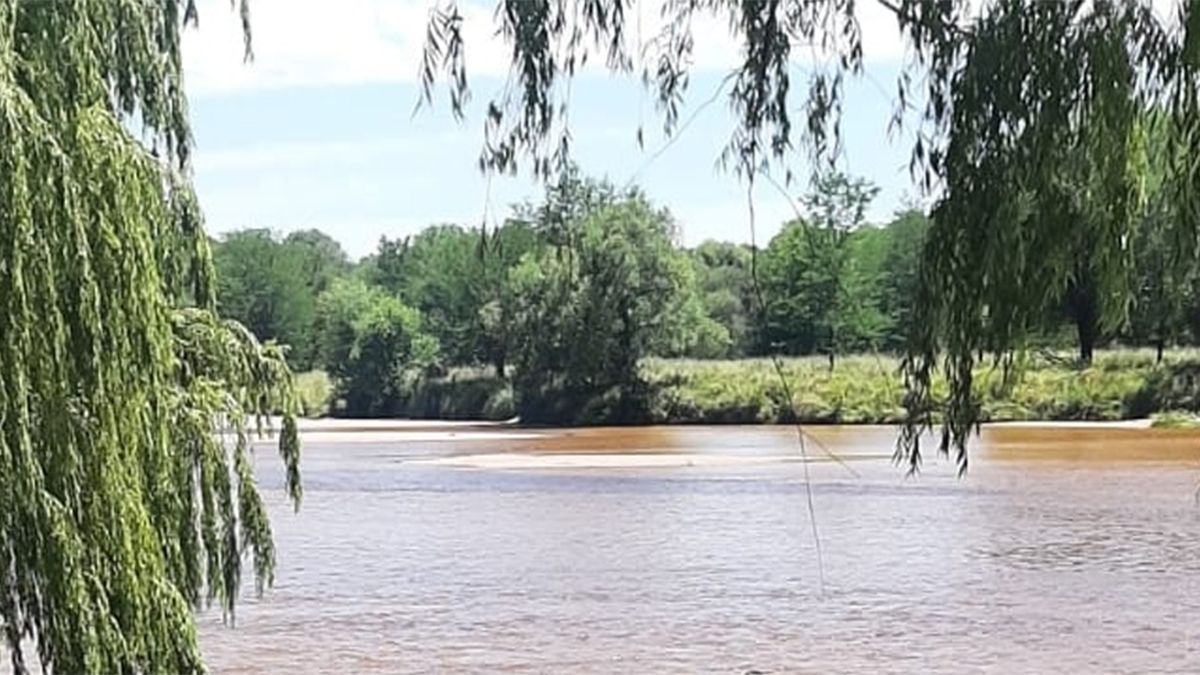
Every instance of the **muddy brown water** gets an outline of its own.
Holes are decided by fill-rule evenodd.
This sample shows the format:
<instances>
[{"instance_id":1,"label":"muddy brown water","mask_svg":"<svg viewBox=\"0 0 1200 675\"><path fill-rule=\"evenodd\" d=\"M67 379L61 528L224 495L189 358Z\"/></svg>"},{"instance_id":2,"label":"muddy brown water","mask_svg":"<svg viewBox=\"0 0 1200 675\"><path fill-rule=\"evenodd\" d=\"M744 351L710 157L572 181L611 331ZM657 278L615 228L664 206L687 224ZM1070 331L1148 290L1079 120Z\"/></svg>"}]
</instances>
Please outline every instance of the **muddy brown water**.
<instances>
[{"instance_id":1,"label":"muddy brown water","mask_svg":"<svg viewBox=\"0 0 1200 675\"><path fill-rule=\"evenodd\" d=\"M808 464L821 550L819 559L806 508L806 482L791 430L784 428L638 428L547 432L543 439L502 432L498 437L308 443L304 449L305 499L298 515L284 501L277 462L267 449L259 450L259 475L271 507L279 561L275 586L264 597L241 602L235 628L223 625L218 611L201 615L201 644L213 673L406 673L410 672L657 673L1200 672L1200 434L1144 430L991 428L973 446L971 471L959 480L951 462L929 458L920 477L908 478L889 459L896 433L885 428L824 428L811 431L850 468L822 460ZM617 454L682 460L670 466L588 466L589 458ZM530 454L520 469L473 468L471 455ZM537 456L580 460L537 469ZM688 458L722 458L714 463L683 461Z\"/></svg>"},{"instance_id":2,"label":"muddy brown water","mask_svg":"<svg viewBox=\"0 0 1200 675\"><path fill-rule=\"evenodd\" d=\"M243 602L233 630L210 613L202 619L202 645L215 673L535 672L686 673L713 672L1200 672L1200 435L1146 430L992 428L974 446L968 477L957 479L952 462L928 460L920 477L908 478L888 460L895 436L891 429L827 428L812 431L854 471L828 461L809 463L822 554L820 568L806 509L804 465L798 462L738 463L737 459L795 454L794 434L785 428L639 428L550 432L547 438L312 444L305 449L306 496L296 516L283 505L275 463L264 453L260 471L271 500L280 563L276 585L263 599ZM429 458L494 453L686 453L730 458L716 466L484 469L428 463Z\"/></svg>"}]
</instances>

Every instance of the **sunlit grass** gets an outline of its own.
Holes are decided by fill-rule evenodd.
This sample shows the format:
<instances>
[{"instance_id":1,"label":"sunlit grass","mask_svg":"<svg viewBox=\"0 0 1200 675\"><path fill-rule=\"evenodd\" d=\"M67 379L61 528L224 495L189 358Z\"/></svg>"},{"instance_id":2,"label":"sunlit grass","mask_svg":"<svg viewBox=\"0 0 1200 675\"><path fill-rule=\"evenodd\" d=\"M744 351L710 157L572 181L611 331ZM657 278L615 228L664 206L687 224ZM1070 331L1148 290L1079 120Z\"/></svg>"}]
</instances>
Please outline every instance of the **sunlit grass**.
<instances>
[{"instance_id":1,"label":"sunlit grass","mask_svg":"<svg viewBox=\"0 0 1200 675\"><path fill-rule=\"evenodd\" d=\"M311 418L322 417L329 413L334 391L333 382L326 372L319 370L314 370L295 375L294 385L301 409L302 416Z\"/></svg>"},{"instance_id":2,"label":"sunlit grass","mask_svg":"<svg viewBox=\"0 0 1200 675\"><path fill-rule=\"evenodd\" d=\"M1157 428L1182 429L1191 429L1200 428L1200 416L1192 412L1184 411L1167 411L1169 412L1157 413L1151 416L1151 426Z\"/></svg>"},{"instance_id":3,"label":"sunlit grass","mask_svg":"<svg viewBox=\"0 0 1200 675\"><path fill-rule=\"evenodd\" d=\"M1079 368L1069 353L1039 353L1028 356L1007 382L1002 369L986 363L976 370L975 389L985 421L1068 420L1102 421L1145 417L1160 410L1200 410L1200 349L1168 351L1159 365L1153 350L1115 350L1098 353L1091 368ZM783 386L771 360L703 361L650 359L643 364L643 374L657 393L651 416L661 423L756 423L781 421L787 416ZM809 423L895 423L903 420L903 388L897 359L889 356L857 355L838 359L832 371L824 357L782 359L782 370L792 394L793 407L797 420ZM947 388L940 376L934 383L934 397L944 397Z\"/></svg>"}]
</instances>

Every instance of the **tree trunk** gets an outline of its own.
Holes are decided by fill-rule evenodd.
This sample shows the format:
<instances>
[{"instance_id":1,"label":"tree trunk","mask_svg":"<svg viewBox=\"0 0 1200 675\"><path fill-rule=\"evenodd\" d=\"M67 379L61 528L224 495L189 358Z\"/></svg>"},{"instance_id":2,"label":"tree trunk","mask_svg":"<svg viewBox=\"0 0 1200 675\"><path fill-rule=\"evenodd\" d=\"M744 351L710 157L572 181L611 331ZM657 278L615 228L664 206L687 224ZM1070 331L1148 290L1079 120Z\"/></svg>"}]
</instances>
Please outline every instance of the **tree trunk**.
<instances>
[{"instance_id":1,"label":"tree trunk","mask_svg":"<svg viewBox=\"0 0 1200 675\"><path fill-rule=\"evenodd\" d=\"M835 365L837 346L837 331L836 327L831 327L830 332L830 343L828 347L829 350L828 354L829 368L830 372L834 371Z\"/></svg>"},{"instance_id":2,"label":"tree trunk","mask_svg":"<svg viewBox=\"0 0 1200 675\"><path fill-rule=\"evenodd\" d=\"M1076 321L1078 338L1080 363L1085 366L1090 366L1093 360L1095 343L1097 338L1097 329L1094 311L1086 311L1077 316Z\"/></svg>"},{"instance_id":3,"label":"tree trunk","mask_svg":"<svg viewBox=\"0 0 1200 675\"><path fill-rule=\"evenodd\" d=\"M1095 286L1085 267L1074 282L1069 285L1067 291L1067 312L1076 325L1079 350L1079 358L1081 365L1088 366L1092 363L1095 345L1099 337L1098 312L1096 299Z\"/></svg>"},{"instance_id":4,"label":"tree trunk","mask_svg":"<svg viewBox=\"0 0 1200 675\"><path fill-rule=\"evenodd\" d=\"M1163 359L1164 351L1164 341L1161 337L1155 341L1156 351L1156 364L1161 364Z\"/></svg>"}]
</instances>

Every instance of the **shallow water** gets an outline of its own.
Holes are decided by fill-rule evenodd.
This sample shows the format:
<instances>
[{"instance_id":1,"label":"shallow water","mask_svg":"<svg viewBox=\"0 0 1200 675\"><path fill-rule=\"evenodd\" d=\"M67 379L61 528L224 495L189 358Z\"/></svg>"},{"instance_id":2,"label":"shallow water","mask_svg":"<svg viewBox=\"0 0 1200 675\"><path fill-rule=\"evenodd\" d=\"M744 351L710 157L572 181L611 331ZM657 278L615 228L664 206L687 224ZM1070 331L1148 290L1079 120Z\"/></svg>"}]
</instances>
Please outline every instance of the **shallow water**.
<instances>
[{"instance_id":1,"label":"shallow water","mask_svg":"<svg viewBox=\"0 0 1200 675\"><path fill-rule=\"evenodd\" d=\"M541 439L310 444L305 448L306 496L296 516L284 504L273 457L262 451L259 474L271 501L280 563L274 590L240 605L236 629L224 627L216 613L202 617L202 645L214 672L751 672L1196 672L1200 667L1200 510L1195 501L1200 465L1200 437L1174 431L991 429L975 444L970 474L960 481L947 461L928 461L921 476L909 480L888 460L895 434L889 429L819 429L816 436L846 463L809 463L821 556L809 525L803 463L792 461L642 468L479 469L430 463L433 458L490 453L694 453L732 458L795 456L795 435L780 427L553 431Z\"/></svg>"}]
</instances>

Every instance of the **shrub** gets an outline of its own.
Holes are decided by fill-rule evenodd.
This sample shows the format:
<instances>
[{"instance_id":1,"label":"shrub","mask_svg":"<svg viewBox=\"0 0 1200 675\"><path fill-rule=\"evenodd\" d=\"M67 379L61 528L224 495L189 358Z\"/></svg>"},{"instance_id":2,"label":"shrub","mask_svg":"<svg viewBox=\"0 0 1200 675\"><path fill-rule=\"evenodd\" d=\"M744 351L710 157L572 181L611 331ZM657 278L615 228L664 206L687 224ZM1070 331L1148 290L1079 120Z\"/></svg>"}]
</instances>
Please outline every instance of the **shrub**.
<instances>
[{"instance_id":1,"label":"shrub","mask_svg":"<svg viewBox=\"0 0 1200 675\"><path fill-rule=\"evenodd\" d=\"M511 387L507 381L496 376L489 368L455 368L440 376L424 376L414 381L406 395L406 403L403 409L405 415L412 418L435 419L511 419ZM504 409L505 392L507 392L508 410Z\"/></svg>"},{"instance_id":2,"label":"shrub","mask_svg":"<svg viewBox=\"0 0 1200 675\"><path fill-rule=\"evenodd\" d=\"M296 374L294 383L296 394L300 404L302 416L311 418L322 417L329 413L334 389L332 381L326 372L319 370Z\"/></svg>"}]
</instances>

